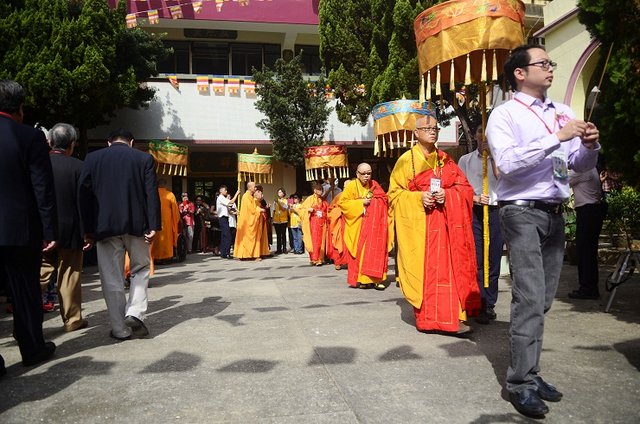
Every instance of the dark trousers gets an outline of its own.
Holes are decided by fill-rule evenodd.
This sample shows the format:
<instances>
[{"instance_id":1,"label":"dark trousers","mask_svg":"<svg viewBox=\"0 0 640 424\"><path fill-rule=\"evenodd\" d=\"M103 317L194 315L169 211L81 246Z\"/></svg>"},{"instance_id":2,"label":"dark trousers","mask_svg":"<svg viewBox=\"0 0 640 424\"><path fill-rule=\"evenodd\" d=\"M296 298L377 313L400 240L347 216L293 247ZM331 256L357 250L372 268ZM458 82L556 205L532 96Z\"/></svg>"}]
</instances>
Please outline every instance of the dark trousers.
<instances>
[{"instance_id":1,"label":"dark trousers","mask_svg":"<svg viewBox=\"0 0 640 424\"><path fill-rule=\"evenodd\" d=\"M12 298L13 310L14 336L17 341L23 359L32 357L44 348L44 338L42 328L43 318L42 301L40 285L40 269L42 258L42 252L37 248L18 246L0 246L0 271Z\"/></svg>"},{"instance_id":2,"label":"dark trousers","mask_svg":"<svg viewBox=\"0 0 640 424\"><path fill-rule=\"evenodd\" d=\"M287 251L286 232L287 234L288 223L273 223L276 231L276 236L277 242L276 247L276 251L284 253Z\"/></svg>"},{"instance_id":3,"label":"dark trousers","mask_svg":"<svg viewBox=\"0 0 640 424\"><path fill-rule=\"evenodd\" d=\"M578 260L578 271L579 291L585 294L599 295L598 280L598 248L599 236L602 228L604 215L603 205L599 203L597 204L588 204L575 208L576 214L576 245Z\"/></svg>"},{"instance_id":4,"label":"dark trousers","mask_svg":"<svg viewBox=\"0 0 640 424\"><path fill-rule=\"evenodd\" d=\"M509 251L509 259L512 276L511 322L509 331L511 359L511 363L507 371L506 390L511 393L518 393L526 389L537 389L534 379L540 371L539 362L542 348L544 329L544 317L551 307L558 285L564 257L564 219L562 214L555 214L536 209L513 205L500 207L500 218L503 235Z\"/></svg>"},{"instance_id":5,"label":"dark trousers","mask_svg":"<svg viewBox=\"0 0 640 424\"><path fill-rule=\"evenodd\" d=\"M504 241L500 227L499 214L499 210L494 207L489 209L489 235L490 239L489 250L489 288L484 288L484 254L483 207L476 204L473 208L473 231L475 244L477 263L477 279L481 294L483 307L494 307L497 301L498 293L498 280L500 276L500 268Z\"/></svg>"},{"instance_id":6,"label":"dark trousers","mask_svg":"<svg viewBox=\"0 0 640 424\"><path fill-rule=\"evenodd\" d=\"M230 255L231 241L232 238L229 223L229 218L225 216L219 218L219 223L221 232L220 247L220 253L221 257L227 257Z\"/></svg>"}]
</instances>

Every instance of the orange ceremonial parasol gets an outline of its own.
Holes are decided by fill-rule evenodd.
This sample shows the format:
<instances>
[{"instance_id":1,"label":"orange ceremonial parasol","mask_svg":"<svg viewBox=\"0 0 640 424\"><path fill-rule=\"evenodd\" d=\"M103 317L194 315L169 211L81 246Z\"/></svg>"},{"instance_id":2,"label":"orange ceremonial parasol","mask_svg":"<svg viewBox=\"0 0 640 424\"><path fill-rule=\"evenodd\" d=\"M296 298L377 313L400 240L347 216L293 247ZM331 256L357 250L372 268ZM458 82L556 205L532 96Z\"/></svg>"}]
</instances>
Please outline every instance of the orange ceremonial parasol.
<instances>
[{"instance_id":1,"label":"orange ceremonial parasol","mask_svg":"<svg viewBox=\"0 0 640 424\"><path fill-rule=\"evenodd\" d=\"M312 181L327 178L348 178L349 174L347 150L346 146L342 145L326 145L306 147L304 155L305 161L306 177L307 181Z\"/></svg>"},{"instance_id":2,"label":"orange ceremonial parasol","mask_svg":"<svg viewBox=\"0 0 640 424\"><path fill-rule=\"evenodd\" d=\"M493 84L502 69L510 51L523 43L525 6L521 0L450 0L425 10L415 18L414 24L421 80L420 98L430 99L433 95L440 97L442 85L448 85L450 91L455 92L456 83L464 84L479 83L480 105L482 113L482 133L484 138L486 122L486 83ZM484 286L488 288L489 261L488 256L489 241L488 220L488 205L483 206L484 246ZM483 193L488 194L487 152L483 151Z\"/></svg>"},{"instance_id":3,"label":"orange ceremonial parasol","mask_svg":"<svg viewBox=\"0 0 640 424\"><path fill-rule=\"evenodd\" d=\"M246 154L238 153L238 173L237 178L238 182L247 181L252 181L261 184L263 183L268 184L272 183L273 168L272 167L272 156L258 154L257 149L256 148L252 154Z\"/></svg>"},{"instance_id":4,"label":"orange ceremonial parasol","mask_svg":"<svg viewBox=\"0 0 640 424\"><path fill-rule=\"evenodd\" d=\"M154 140L149 142L148 150L156 162L156 172L159 174L163 174L171 176L187 176L188 147L172 142L168 140Z\"/></svg>"},{"instance_id":5,"label":"orange ceremonial parasol","mask_svg":"<svg viewBox=\"0 0 640 424\"><path fill-rule=\"evenodd\" d=\"M374 121L374 154L379 157L384 156L391 156L396 151L402 148L411 147L414 143L414 132L416 119L421 116L429 113L418 100L412 100L402 99L378 104L373 108L372 113Z\"/></svg>"}]
</instances>

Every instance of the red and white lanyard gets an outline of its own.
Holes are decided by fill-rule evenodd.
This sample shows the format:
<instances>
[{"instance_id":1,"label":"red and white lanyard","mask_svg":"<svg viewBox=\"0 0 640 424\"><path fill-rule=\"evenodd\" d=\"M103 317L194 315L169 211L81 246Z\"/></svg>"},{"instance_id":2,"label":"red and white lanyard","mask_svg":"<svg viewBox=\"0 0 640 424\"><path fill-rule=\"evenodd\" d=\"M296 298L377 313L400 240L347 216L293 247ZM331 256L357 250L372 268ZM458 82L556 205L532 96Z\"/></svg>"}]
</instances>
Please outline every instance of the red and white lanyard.
<instances>
[{"instance_id":1,"label":"red and white lanyard","mask_svg":"<svg viewBox=\"0 0 640 424\"><path fill-rule=\"evenodd\" d=\"M541 116L539 116L537 112L536 112L528 105L519 99L518 98L514 98L514 100L518 102L528 109L532 113L542 122L549 133L549 134L553 134L554 133ZM557 124L557 120L555 117L555 113L553 122L554 120L553 126L555 131L555 129Z\"/></svg>"}]
</instances>

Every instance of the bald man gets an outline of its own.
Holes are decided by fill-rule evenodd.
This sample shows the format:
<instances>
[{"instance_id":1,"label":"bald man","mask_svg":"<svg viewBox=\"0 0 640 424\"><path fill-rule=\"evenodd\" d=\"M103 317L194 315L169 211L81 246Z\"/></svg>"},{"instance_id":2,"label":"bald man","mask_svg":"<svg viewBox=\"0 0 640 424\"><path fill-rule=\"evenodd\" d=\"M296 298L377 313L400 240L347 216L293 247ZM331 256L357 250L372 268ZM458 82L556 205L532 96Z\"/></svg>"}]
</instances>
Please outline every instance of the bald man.
<instances>
[{"instance_id":1,"label":"bald man","mask_svg":"<svg viewBox=\"0 0 640 424\"><path fill-rule=\"evenodd\" d=\"M398 159L390 178L389 201L395 226L398 246L397 262L400 286L407 300L414 308L417 330L425 332L434 332L452 335L460 335L472 331L464 322L468 313L476 315L480 308L480 294L476 279L476 263L472 224L473 189L460 169L447 154L437 149L438 125L432 111L425 109L423 116L416 120L415 136L418 143Z\"/></svg>"},{"instance_id":2,"label":"bald man","mask_svg":"<svg viewBox=\"0 0 640 424\"><path fill-rule=\"evenodd\" d=\"M349 253L347 283L354 288L375 288L379 290L384 290L387 273L388 253L388 216L387 197L385 192L376 181L372 180L372 167L367 163L360 163L357 168L355 180L346 187L340 197L339 206L345 219L344 238L344 243Z\"/></svg>"},{"instance_id":3,"label":"bald man","mask_svg":"<svg viewBox=\"0 0 640 424\"><path fill-rule=\"evenodd\" d=\"M234 257L245 260L250 259L258 261L270 254L266 238L266 227L261 223L262 216L260 215L266 211L260 205L260 201L255 197L256 189L257 191L255 182L248 182L246 191L242 197L240 207L238 214L236 239L234 247Z\"/></svg>"}]
</instances>

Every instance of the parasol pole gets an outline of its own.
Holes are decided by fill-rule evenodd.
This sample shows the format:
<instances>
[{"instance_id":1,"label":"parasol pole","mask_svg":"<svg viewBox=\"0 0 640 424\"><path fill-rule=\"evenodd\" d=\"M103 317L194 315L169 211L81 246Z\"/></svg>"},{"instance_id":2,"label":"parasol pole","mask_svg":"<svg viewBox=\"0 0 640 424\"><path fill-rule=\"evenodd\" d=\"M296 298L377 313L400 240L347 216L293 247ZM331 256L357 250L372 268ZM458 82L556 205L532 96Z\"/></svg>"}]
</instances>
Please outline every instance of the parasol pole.
<instances>
[{"instance_id":1,"label":"parasol pole","mask_svg":"<svg viewBox=\"0 0 640 424\"><path fill-rule=\"evenodd\" d=\"M489 221L489 205L483 203L483 283L485 289L489 287L489 248L490 244ZM486 109L486 86L484 81L481 81L479 85L481 113L482 117L481 126L482 130L481 139L484 143L487 116ZM489 194L488 171L488 151L483 147L482 154L482 167L483 173L482 190L482 194Z\"/></svg>"},{"instance_id":2,"label":"parasol pole","mask_svg":"<svg viewBox=\"0 0 640 424\"><path fill-rule=\"evenodd\" d=\"M614 43L612 42L609 49L603 68L599 81L598 86L598 92L597 90L594 96L592 105L590 109L589 114L587 118L587 122L591 121L591 116L595 107L597 101L597 97L600 91L606 70L609 62L613 47Z\"/></svg>"}]
</instances>

